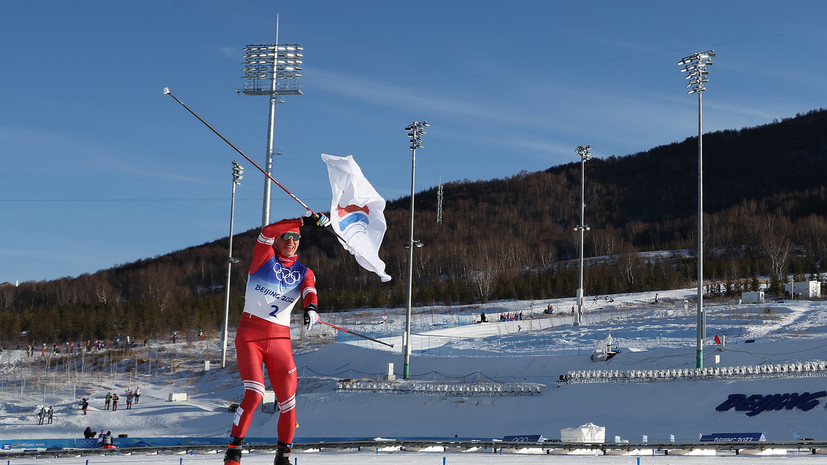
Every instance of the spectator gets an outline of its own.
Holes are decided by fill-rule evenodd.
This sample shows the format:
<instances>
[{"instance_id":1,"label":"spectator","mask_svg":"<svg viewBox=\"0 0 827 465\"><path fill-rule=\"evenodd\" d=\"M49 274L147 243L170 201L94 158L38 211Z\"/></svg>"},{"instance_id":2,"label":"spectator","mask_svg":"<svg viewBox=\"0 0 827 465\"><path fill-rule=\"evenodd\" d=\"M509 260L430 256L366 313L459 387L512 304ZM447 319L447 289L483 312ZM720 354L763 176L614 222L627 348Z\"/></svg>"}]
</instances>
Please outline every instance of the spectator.
<instances>
[{"instance_id":1,"label":"spectator","mask_svg":"<svg viewBox=\"0 0 827 465\"><path fill-rule=\"evenodd\" d=\"M102 447L105 449L114 449L115 447L113 443L113 438L111 430L108 430L102 439Z\"/></svg>"},{"instance_id":2,"label":"spectator","mask_svg":"<svg viewBox=\"0 0 827 465\"><path fill-rule=\"evenodd\" d=\"M86 439L90 439L95 437L95 433L88 425L84 431L84 438Z\"/></svg>"}]
</instances>

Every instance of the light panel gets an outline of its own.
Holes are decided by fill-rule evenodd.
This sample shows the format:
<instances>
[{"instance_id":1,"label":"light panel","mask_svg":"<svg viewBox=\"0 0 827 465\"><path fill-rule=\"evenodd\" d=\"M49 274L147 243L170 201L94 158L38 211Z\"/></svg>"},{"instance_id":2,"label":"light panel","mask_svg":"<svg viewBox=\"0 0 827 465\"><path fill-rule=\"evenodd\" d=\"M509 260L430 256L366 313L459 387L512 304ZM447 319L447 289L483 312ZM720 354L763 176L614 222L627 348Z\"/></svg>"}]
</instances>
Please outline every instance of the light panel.
<instances>
[{"instance_id":1,"label":"light panel","mask_svg":"<svg viewBox=\"0 0 827 465\"><path fill-rule=\"evenodd\" d=\"M299 44L249 44L244 48L243 59L242 76L245 88L237 91L250 95L293 95L302 93L302 85L301 87L303 47Z\"/></svg>"}]
</instances>

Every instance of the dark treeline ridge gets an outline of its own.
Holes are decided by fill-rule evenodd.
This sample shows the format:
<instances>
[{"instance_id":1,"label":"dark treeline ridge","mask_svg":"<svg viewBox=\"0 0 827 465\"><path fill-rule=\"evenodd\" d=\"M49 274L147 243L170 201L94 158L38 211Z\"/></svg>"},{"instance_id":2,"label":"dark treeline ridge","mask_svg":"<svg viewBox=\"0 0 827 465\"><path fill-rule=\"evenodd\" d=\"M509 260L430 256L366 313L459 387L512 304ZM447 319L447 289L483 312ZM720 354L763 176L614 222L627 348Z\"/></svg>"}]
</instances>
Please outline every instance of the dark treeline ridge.
<instances>
[{"instance_id":1,"label":"dark treeline ridge","mask_svg":"<svg viewBox=\"0 0 827 465\"><path fill-rule=\"evenodd\" d=\"M415 238L426 245L415 250L413 268L414 305L467 304L502 299L536 300L574 296L578 285L579 234L573 228L580 223L580 161L572 150L574 162L504 179L444 183L442 223L437 223L437 187L416 194ZM783 294L783 279L791 274L800 279L818 279L827 246L827 190L824 179L827 156L827 110L820 110L758 127L704 134L704 272L711 298L734 295L757 288L759 276L769 276L770 293ZM78 277L0 286L0 342L14 346L78 340L167 338L171 332L222 331L228 243L227 238ZM586 189L585 290L587 296L695 286L697 235L697 137L628 156L590 159L586 164ZM401 307L406 305L410 197L389 201L385 212L388 228L380 253L393 280L387 284L361 268L327 231L308 228L304 233L299 259L316 272L322 312L369 307ZM258 229L234 236L234 255L241 263L232 267L230 311L232 326L241 314L247 268ZM669 253L644 254L650 251L673 251Z\"/></svg>"}]
</instances>

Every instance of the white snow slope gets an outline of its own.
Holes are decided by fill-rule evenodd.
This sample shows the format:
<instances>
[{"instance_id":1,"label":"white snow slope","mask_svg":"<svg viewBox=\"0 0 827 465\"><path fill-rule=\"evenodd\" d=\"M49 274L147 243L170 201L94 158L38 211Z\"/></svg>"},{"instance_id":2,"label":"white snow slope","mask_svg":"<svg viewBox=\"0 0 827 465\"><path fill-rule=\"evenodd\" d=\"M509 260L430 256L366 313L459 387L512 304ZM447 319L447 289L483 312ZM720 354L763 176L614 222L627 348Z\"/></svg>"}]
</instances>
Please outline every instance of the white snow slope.
<instances>
[{"instance_id":1,"label":"white snow slope","mask_svg":"<svg viewBox=\"0 0 827 465\"><path fill-rule=\"evenodd\" d=\"M769 440L786 441L801 438L827 439L827 396L818 398L814 408L767 410L751 416L740 410L715 411L731 394L762 395L827 391L827 373L773 377L766 375L722 379L576 383L557 385L560 375L579 370L639 370L694 369L696 364L696 309L690 301L696 290L684 289L653 293L589 297L583 326L571 326L571 299L530 302L497 302L475 307L431 307L416 309L413 320L414 350L410 364L411 379L443 383L542 383L539 395L472 395L402 394L336 391L339 379L383 379L391 362L397 378L402 378L401 338L405 321L405 309L377 309L322 316L323 321L394 344L394 348L351 336L352 342L329 342L337 330L320 324L308 333L294 328L299 381L297 442L335 438L501 438L507 435L538 435L559 440L560 430L591 422L606 428L606 439L640 442L645 434L650 442L697 441L700 434L761 432ZM28 362L24 350L5 350L0 357L0 440L47 438L79 438L85 427L136 437L227 437L232 417L227 407L243 397L230 343L228 368L218 368L222 350L219 337L199 341L157 342L132 350L127 361L105 357L96 370L59 368L47 373ZM704 367L753 367L827 360L827 302L799 300L759 304L707 303L707 344L704 349ZM127 411L124 397L117 412L103 410L103 395L139 386L144 390L140 401ZM276 415L258 411L247 437L275 438ZM595 362L590 359L594 343L610 334L621 353L607 361ZM56 415L53 424L38 425L36 413L40 405L55 405ZM523 312L523 320L499 322L499 314ZM82 415L77 405L82 396L92 399L87 416ZM170 402L171 393L188 393L189 400ZM725 336L725 347L712 343L714 335ZM484 311L490 322L471 324ZM32 393L31 380L48 383ZM542 314L549 302L556 309L553 315Z\"/></svg>"}]
</instances>

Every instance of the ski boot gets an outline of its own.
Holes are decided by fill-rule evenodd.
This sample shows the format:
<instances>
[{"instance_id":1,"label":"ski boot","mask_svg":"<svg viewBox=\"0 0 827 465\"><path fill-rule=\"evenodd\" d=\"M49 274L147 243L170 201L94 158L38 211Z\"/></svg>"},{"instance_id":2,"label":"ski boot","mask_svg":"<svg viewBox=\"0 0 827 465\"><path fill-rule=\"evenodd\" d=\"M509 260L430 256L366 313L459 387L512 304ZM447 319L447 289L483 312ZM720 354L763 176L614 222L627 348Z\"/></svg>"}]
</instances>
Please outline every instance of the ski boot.
<instances>
[{"instance_id":1,"label":"ski boot","mask_svg":"<svg viewBox=\"0 0 827 465\"><path fill-rule=\"evenodd\" d=\"M278 441L277 453L274 461L274 465L290 465L290 454L291 450L288 444Z\"/></svg>"},{"instance_id":2,"label":"ski boot","mask_svg":"<svg viewBox=\"0 0 827 465\"><path fill-rule=\"evenodd\" d=\"M232 435L228 444L228 448L224 456L224 465L240 465L242 455L242 451L241 446L243 442L244 438L242 437L232 437Z\"/></svg>"}]
</instances>

